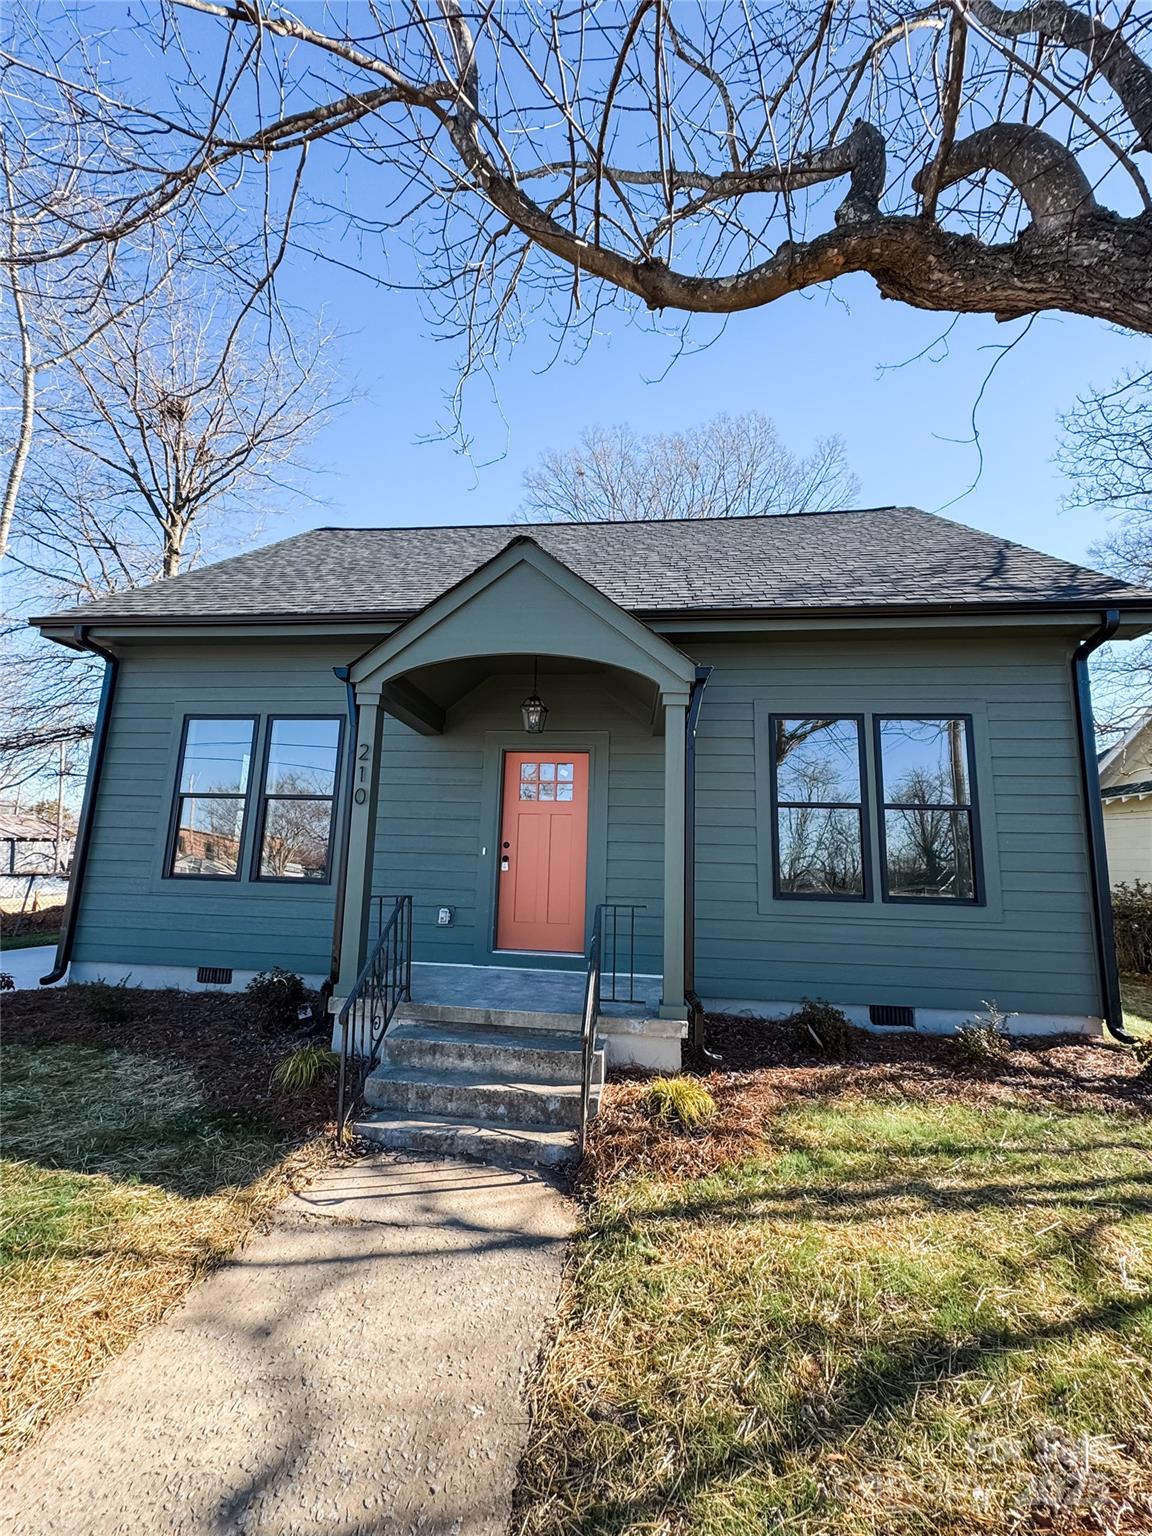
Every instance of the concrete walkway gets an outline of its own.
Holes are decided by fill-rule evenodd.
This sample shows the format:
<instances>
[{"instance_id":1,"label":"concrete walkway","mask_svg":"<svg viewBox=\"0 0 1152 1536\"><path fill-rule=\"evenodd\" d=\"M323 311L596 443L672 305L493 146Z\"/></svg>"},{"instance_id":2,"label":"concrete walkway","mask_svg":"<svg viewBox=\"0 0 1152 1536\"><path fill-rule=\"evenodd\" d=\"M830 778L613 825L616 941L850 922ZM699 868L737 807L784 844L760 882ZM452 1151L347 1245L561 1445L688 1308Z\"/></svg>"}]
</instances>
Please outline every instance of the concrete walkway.
<instances>
[{"instance_id":1,"label":"concrete walkway","mask_svg":"<svg viewBox=\"0 0 1152 1536\"><path fill-rule=\"evenodd\" d=\"M12 975L17 990L36 989L40 986L40 977L50 973L56 957L56 945L34 946L0 951L0 970Z\"/></svg>"},{"instance_id":2,"label":"concrete walkway","mask_svg":"<svg viewBox=\"0 0 1152 1536\"><path fill-rule=\"evenodd\" d=\"M85 1536L229 1536L400 1536L493 1536L506 1530L518 1463L529 1430L523 1388L555 1306L572 1208L553 1186L534 1174L456 1162L374 1160L331 1173L282 1208L276 1224L190 1293L184 1305L112 1363L80 1404L0 1472L0 1530L9 1536L75 1533Z\"/></svg>"}]
</instances>

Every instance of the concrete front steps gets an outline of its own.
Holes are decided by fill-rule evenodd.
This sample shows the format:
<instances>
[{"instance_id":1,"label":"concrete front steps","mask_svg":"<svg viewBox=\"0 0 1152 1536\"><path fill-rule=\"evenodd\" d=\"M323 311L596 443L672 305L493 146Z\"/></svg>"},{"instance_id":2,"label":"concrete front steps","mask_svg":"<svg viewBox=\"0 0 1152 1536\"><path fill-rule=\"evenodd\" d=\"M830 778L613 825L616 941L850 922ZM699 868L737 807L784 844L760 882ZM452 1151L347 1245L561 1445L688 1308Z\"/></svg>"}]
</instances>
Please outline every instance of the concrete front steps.
<instances>
[{"instance_id":1,"label":"concrete front steps","mask_svg":"<svg viewBox=\"0 0 1152 1536\"><path fill-rule=\"evenodd\" d=\"M353 1123L354 1133L392 1150L469 1157L500 1162L557 1166L576 1157L580 1111L581 1054L579 1020L576 1016L545 1014L497 1014L484 1010L405 1005L384 1040L381 1061L367 1079L364 1097L369 1110ZM593 1066L593 1113L598 1103L603 1080L604 1052L598 1047Z\"/></svg>"}]
</instances>

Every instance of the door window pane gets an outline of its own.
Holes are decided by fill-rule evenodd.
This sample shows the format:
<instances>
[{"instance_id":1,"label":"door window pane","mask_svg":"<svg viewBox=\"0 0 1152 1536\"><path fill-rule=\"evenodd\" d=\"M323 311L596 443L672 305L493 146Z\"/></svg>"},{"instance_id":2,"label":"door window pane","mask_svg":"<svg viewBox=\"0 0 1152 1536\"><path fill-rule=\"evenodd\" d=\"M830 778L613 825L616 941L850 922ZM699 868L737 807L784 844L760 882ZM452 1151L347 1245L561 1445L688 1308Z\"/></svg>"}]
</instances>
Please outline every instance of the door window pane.
<instances>
[{"instance_id":1,"label":"door window pane","mask_svg":"<svg viewBox=\"0 0 1152 1536\"><path fill-rule=\"evenodd\" d=\"M572 781L574 777L574 764L571 762L562 762L557 765L557 776L560 781Z\"/></svg>"},{"instance_id":2,"label":"door window pane","mask_svg":"<svg viewBox=\"0 0 1152 1536\"><path fill-rule=\"evenodd\" d=\"M556 764L549 762L541 762L539 769L539 776L542 781L554 781L556 777Z\"/></svg>"},{"instance_id":3,"label":"door window pane","mask_svg":"<svg viewBox=\"0 0 1152 1536\"><path fill-rule=\"evenodd\" d=\"M250 719L226 719L194 718L187 721L179 789L183 793L216 794L243 794L247 788L255 723Z\"/></svg>"},{"instance_id":4,"label":"door window pane","mask_svg":"<svg viewBox=\"0 0 1152 1536\"><path fill-rule=\"evenodd\" d=\"M538 775L538 765L534 762L522 762L520 770L520 776L522 781L531 781L536 779Z\"/></svg>"}]
</instances>

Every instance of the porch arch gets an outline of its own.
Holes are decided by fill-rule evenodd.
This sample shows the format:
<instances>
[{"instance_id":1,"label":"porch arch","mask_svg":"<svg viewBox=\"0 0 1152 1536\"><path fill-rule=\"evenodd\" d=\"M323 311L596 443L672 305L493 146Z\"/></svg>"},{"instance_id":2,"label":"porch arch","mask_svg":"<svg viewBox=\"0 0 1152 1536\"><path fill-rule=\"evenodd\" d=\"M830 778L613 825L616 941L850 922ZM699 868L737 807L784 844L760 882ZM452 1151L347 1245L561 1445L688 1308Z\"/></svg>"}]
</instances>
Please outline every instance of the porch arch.
<instances>
[{"instance_id":1,"label":"porch arch","mask_svg":"<svg viewBox=\"0 0 1152 1536\"><path fill-rule=\"evenodd\" d=\"M523 535L380 642L349 669L359 713L350 822L339 991L347 996L365 956L372 878L372 856L379 792L382 717L390 715L422 734L437 735L445 730L446 705L419 688L418 677L428 669L495 658L568 658L631 674L653 689L654 726L664 726L664 776L662 1013L671 1018L684 1016L684 788L685 720L696 663Z\"/></svg>"}]
</instances>

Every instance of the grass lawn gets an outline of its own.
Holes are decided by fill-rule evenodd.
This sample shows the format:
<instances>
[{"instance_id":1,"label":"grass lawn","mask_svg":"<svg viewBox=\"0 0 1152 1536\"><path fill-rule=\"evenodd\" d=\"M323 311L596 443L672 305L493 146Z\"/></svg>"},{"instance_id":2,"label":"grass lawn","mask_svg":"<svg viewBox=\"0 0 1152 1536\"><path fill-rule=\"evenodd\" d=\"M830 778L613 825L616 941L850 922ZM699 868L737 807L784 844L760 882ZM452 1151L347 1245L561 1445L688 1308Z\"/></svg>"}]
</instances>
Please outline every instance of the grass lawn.
<instances>
[{"instance_id":1,"label":"grass lawn","mask_svg":"<svg viewBox=\"0 0 1152 1536\"><path fill-rule=\"evenodd\" d=\"M4 936L2 946L0 950L0 968L2 968L2 959L3 953L33 947L50 945L55 946L59 938L59 932L37 933L22 934L16 937Z\"/></svg>"},{"instance_id":2,"label":"grass lawn","mask_svg":"<svg viewBox=\"0 0 1152 1536\"><path fill-rule=\"evenodd\" d=\"M1152 977L1124 976L1122 980L1125 1024L1133 1033L1152 1035Z\"/></svg>"},{"instance_id":3,"label":"grass lawn","mask_svg":"<svg viewBox=\"0 0 1152 1536\"><path fill-rule=\"evenodd\" d=\"M315 1139L328 1111L329 1089L297 1104L279 1104L268 1090L268 1067L285 1046L246 1028L239 1000L204 994L189 998L170 993L132 994L129 1017L102 1022L87 1015L86 988L68 988L56 993L22 993L4 1001L2 1201L0 1205L0 1350L6 1363L0 1383L0 1452L12 1451L77 1397L106 1360L179 1300L197 1275L227 1255L285 1194L290 1180L326 1155L326 1144Z\"/></svg>"},{"instance_id":4,"label":"grass lawn","mask_svg":"<svg viewBox=\"0 0 1152 1536\"><path fill-rule=\"evenodd\" d=\"M612 1084L590 1148L585 1225L574 1251L558 1335L542 1370L517 1519L519 1532L828 1536L926 1536L931 1533L1148 1532L1152 1527L1152 1108L1129 1053L1101 1045L1013 1051L1004 1070L975 1075L945 1043L867 1040L845 1063L807 1061L793 1048L772 1065L712 1074L719 1110L712 1130L690 1136L652 1127L639 1083Z\"/></svg>"}]
</instances>

